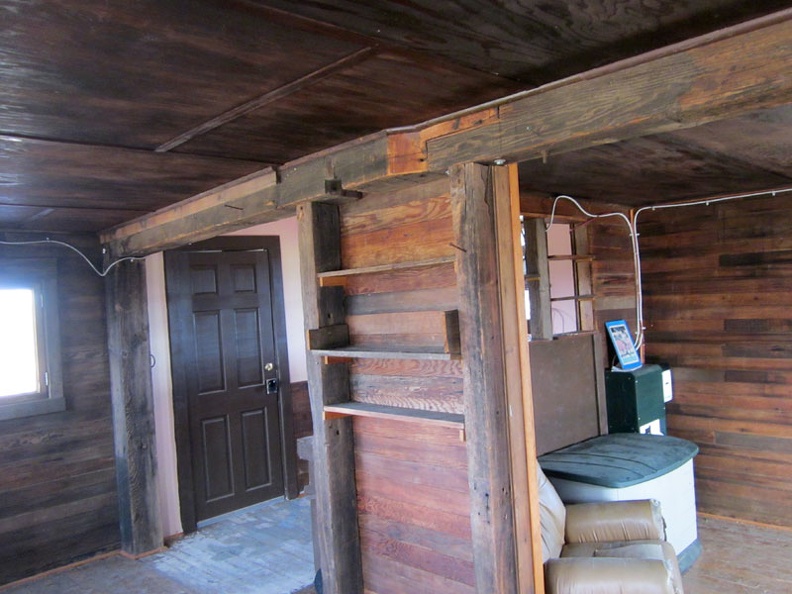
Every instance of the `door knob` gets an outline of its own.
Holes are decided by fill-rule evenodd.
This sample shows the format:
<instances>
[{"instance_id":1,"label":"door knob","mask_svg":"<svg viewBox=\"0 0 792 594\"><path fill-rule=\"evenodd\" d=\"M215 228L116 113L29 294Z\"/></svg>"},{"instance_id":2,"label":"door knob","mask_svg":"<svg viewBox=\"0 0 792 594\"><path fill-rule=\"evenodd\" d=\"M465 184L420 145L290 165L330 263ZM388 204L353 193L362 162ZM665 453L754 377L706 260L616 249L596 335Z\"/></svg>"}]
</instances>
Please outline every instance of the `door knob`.
<instances>
[{"instance_id":1,"label":"door knob","mask_svg":"<svg viewBox=\"0 0 792 594\"><path fill-rule=\"evenodd\" d=\"M269 362L264 367L266 371L272 371L274 368L274 364L275 363Z\"/></svg>"}]
</instances>

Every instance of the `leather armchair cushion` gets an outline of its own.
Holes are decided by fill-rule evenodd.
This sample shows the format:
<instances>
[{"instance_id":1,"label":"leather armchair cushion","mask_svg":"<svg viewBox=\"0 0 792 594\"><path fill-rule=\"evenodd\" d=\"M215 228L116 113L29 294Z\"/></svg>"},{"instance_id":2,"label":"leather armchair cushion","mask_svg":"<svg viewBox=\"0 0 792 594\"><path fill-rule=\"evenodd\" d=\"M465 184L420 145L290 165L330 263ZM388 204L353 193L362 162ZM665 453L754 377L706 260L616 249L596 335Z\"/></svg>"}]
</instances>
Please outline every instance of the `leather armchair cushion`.
<instances>
[{"instance_id":1,"label":"leather armchair cushion","mask_svg":"<svg viewBox=\"0 0 792 594\"><path fill-rule=\"evenodd\" d=\"M679 593L683 592L682 579L674 549L668 542L655 540L645 540L641 541L585 543L567 544L562 551L562 558L617 558L631 560L641 559L658 561L662 562L668 575L671 579L672 592Z\"/></svg>"},{"instance_id":2,"label":"leather armchair cushion","mask_svg":"<svg viewBox=\"0 0 792 594\"><path fill-rule=\"evenodd\" d=\"M546 594L677 594L664 562L653 559L611 558L561 558L552 559L545 564L545 582Z\"/></svg>"},{"instance_id":3,"label":"leather armchair cushion","mask_svg":"<svg viewBox=\"0 0 792 594\"><path fill-rule=\"evenodd\" d=\"M543 562L553 558L559 557L565 541L566 508L556 491L538 466L538 477L541 533L542 537Z\"/></svg>"},{"instance_id":4,"label":"leather armchair cushion","mask_svg":"<svg viewBox=\"0 0 792 594\"><path fill-rule=\"evenodd\" d=\"M665 527L659 503L653 500L644 500L640 501L622 501L567 505L566 512L565 542L570 543L614 541L647 540L665 540Z\"/></svg>"}]
</instances>

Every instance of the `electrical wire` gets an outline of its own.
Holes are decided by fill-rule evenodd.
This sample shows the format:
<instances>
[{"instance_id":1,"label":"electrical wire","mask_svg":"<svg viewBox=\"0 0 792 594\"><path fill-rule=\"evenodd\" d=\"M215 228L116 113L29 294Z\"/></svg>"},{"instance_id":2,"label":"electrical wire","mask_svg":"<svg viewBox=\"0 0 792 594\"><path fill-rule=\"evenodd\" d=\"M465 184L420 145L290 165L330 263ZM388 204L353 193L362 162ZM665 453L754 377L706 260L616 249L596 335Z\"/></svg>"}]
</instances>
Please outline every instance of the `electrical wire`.
<instances>
[{"instance_id":1,"label":"electrical wire","mask_svg":"<svg viewBox=\"0 0 792 594\"><path fill-rule=\"evenodd\" d=\"M559 195L554 199L551 211L549 222L544 226L547 232L554 221L557 204L561 200L566 200L571 202L578 210L586 216L593 219L614 217L621 218L627 226L630 233L630 237L633 256L633 264L635 269L639 271L640 263L638 255L639 252L637 240L637 234L629 217L623 213L616 211L608 213L595 214L588 211L583 207L577 199L567 195ZM636 307L637 327L635 330L636 338L635 337L636 348L640 348L643 338L643 321L639 314L642 314L642 309ZM637 303L641 303L642 299L642 295L636 287L636 299Z\"/></svg>"},{"instance_id":2,"label":"electrical wire","mask_svg":"<svg viewBox=\"0 0 792 594\"><path fill-rule=\"evenodd\" d=\"M63 241L47 238L42 240L11 241L7 240L0 240L0 245L18 246L23 245L31 245L52 244L65 247L77 253L91 268L97 275L104 278L114 267L122 262L139 260L142 258L134 257L126 257L118 259L110 264L102 271L94 265L86 255L76 247Z\"/></svg>"},{"instance_id":3,"label":"electrical wire","mask_svg":"<svg viewBox=\"0 0 792 594\"><path fill-rule=\"evenodd\" d=\"M743 199L765 196L770 196L774 197L778 194L792 192L792 188L781 188L772 190L688 201L645 206L635 210L631 220L623 213L614 211L609 213L596 214L588 211L574 198L567 195L559 195L554 199L549 222L545 227L547 232L553 223L557 205L560 200L567 200L571 202L587 217L594 218L618 217L623 219L627 225L630 233L635 278L636 310L637 327L635 331L635 343L638 350L643 345L644 335L643 299L640 248L638 240L639 234L637 230L639 215L643 212L693 206L708 205Z\"/></svg>"}]
</instances>

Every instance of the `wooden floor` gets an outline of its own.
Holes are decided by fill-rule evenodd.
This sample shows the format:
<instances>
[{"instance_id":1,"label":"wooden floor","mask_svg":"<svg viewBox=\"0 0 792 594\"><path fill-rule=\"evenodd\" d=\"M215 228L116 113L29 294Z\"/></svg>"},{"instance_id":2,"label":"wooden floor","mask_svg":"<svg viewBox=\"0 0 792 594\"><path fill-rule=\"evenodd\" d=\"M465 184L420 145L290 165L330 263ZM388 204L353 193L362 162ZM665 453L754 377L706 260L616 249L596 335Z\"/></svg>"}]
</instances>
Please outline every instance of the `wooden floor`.
<instances>
[{"instance_id":1,"label":"wooden floor","mask_svg":"<svg viewBox=\"0 0 792 594\"><path fill-rule=\"evenodd\" d=\"M314 570L309 499L303 498L292 501L275 501L232 514L176 542L168 550L137 560L114 555L0 588L2 594L288 594L307 594L313 591Z\"/></svg>"},{"instance_id":2,"label":"wooden floor","mask_svg":"<svg viewBox=\"0 0 792 594\"><path fill-rule=\"evenodd\" d=\"M119 556L111 557L21 583L0 588L1 594L74 594L124 592L139 594L257 594L315 593L312 587L313 569L308 500L297 500L229 518L179 542L166 552L136 561ZM683 578L686 594L792 594L792 530L775 529L699 515L699 536L703 549L701 556Z\"/></svg>"},{"instance_id":3,"label":"wooden floor","mask_svg":"<svg viewBox=\"0 0 792 594\"><path fill-rule=\"evenodd\" d=\"M703 549L701 556L683 578L686 594L783 594L792 593L792 530L777 529L702 515L698 515L699 536Z\"/></svg>"}]
</instances>

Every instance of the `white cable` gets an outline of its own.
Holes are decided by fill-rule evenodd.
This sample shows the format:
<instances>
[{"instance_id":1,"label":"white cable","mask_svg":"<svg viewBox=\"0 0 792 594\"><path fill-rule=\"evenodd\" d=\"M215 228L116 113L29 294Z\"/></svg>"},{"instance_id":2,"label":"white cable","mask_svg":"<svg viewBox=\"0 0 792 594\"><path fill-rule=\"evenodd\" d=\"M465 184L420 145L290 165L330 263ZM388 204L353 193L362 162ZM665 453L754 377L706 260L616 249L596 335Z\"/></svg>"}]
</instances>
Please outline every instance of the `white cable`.
<instances>
[{"instance_id":1,"label":"white cable","mask_svg":"<svg viewBox=\"0 0 792 594\"><path fill-rule=\"evenodd\" d=\"M590 213L575 199L566 195L559 195L554 200L551 212L550 221L546 227L546 231L553 222L557 204L559 200L564 199L570 201L585 215L591 218L601 218L617 216L625 220L629 229L633 254L634 271L636 282L636 318L638 327L635 332L636 336L636 349L643 345L644 335L643 300L640 250L637 229L639 215L643 212L649 210L661 210L691 206L708 205L736 200L770 195L774 197L778 194L792 192L792 187L780 189L696 200L692 201L645 206L635 210L632 222L627 216L620 212L598 214Z\"/></svg>"},{"instance_id":2,"label":"white cable","mask_svg":"<svg viewBox=\"0 0 792 594\"><path fill-rule=\"evenodd\" d=\"M135 257L125 257L112 262L104 271L100 271L90 260L84 253L74 246L62 241L47 238L43 240L13 241L0 240L0 245L8 245L12 246L46 244L53 244L63 246L75 252L82 257L95 273L101 277L105 277L115 266L125 261L132 261L142 259Z\"/></svg>"},{"instance_id":3,"label":"white cable","mask_svg":"<svg viewBox=\"0 0 792 594\"><path fill-rule=\"evenodd\" d=\"M633 254L633 263L637 274L639 270L640 264L638 253L637 234L629 218L623 212L614 212L599 214L592 213L586 210L576 199L566 195L559 195L554 199L549 222L546 226L546 232L553 223L556 209L559 200L563 199L571 202L585 215L590 218L599 218L618 217L624 220L630 233L631 243ZM637 306L636 309L637 327L635 331L636 336L635 340L636 348L640 348L643 341L643 330L642 309ZM640 283L636 283L636 300L639 305L642 301L642 296L640 290Z\"/></svg>"}]
</instances>

